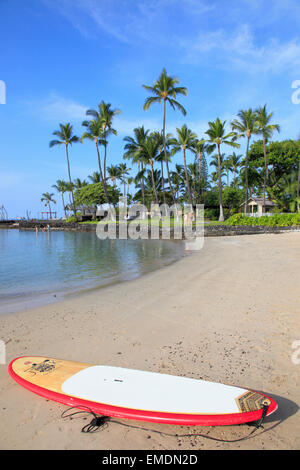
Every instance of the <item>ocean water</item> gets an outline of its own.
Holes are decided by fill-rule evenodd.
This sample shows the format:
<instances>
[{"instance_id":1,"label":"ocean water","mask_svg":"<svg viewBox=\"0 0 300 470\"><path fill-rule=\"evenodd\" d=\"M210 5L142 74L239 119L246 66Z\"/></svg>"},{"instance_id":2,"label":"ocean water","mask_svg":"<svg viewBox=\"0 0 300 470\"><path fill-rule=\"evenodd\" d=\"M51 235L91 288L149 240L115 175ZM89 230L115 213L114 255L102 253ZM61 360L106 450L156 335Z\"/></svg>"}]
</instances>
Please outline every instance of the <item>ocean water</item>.
<instances>
[{"instance_id":1,"label":"ocean water","mask_svg":"<svg viewBox=\"0 0 300 470\"><path fill-rule=\"evenodd\" d=\"M32 231L6 230L1 228L0 233L0 313L8 313L57 300L76 292L136 278L143 274L169 264L184 256L184 246L182 242L175 242L164 240L99 240L94 232L73 232L55 231L37 234Z\"/></svg>"}]
</instances>

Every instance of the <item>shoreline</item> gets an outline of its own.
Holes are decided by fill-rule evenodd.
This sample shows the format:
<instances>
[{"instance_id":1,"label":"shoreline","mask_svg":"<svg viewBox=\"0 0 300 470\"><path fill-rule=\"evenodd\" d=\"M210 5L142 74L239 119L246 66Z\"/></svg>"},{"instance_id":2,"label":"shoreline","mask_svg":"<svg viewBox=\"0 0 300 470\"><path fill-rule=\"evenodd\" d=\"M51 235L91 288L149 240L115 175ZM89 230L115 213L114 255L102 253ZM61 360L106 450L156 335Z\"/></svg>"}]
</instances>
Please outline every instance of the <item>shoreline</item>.
<instances>
[{"instance_id":1,"label":"shoreline","mask_svg":"<svg viewBox=\"0 0 300 470\"><path fill-rule=\"evenodd\" d=\"M59 417L66 407L43 399L23 389L8 377L7 366L0 365L2 412L0 447L12 449L259 449L299 449L299 367L291 362L292 342L299 339L299 286L300 268L297 258L300 248L300 237L298 233L272 235L207 238L203 249L174 263L130 281L80 295L68 300L22 312L1 316L1 338L7 345L7 362L20 355L43 355L90 363L110 365L179 375L235 385L265 392L278 401L279 410L265 421L263 437L259 432L251 439L235 443L215 442L194 435L210 435L218 439L237 439L249 434L249 426L203 427L187 427L119 420L125 423L148 429L144 431L111 424L102 432L83 439L81 432L82 420L64 421ZM160 435L151 431L167 432L172 436Z\"/></svg>"},{"instance_id":2,"label":"shoreline","mask_svg":"<svg viewBox=\"0 0 300 470\"><path fill-rule=\"evenodd\" d=\"M204 228L199 227L200 236L209 237L251 235L271 233L277 234L288 232L296 232L300 231L300 225L282 226L278 226L236 225L216 224L212 221L210 222L204 222ZM8 225L4 223L0 224L0 229L8 229L24 231L34 231L36 226L41 227L50 224L50 231L83 232L95 232L97 227L97 223L66 223L56 219L51 221L38 221L34 222L28 221L22 221L16 224ZM180 239L177 232L175 235L174 228L160 227L156 227L157 233L154 238L158 238L164 240L192 240L198 237L194 227L192 235L187 227L188 231L187 234L183 226ZM139 238L144 240L151 239L151 224L146 225L141 225ZM119 239L119 224L116 224L116 239ZM126 239L130 239L129 230L130 223L127 227ZM123 240L124 233L121 235Z\"/></svg>"},{"instance_id":3,"label":"shoreline","mask_svg":"<svg viewBox=\"0 0 300 470\"><path fill-rule=\"evenodd\" d=\"M74 296L83 295L87 293L96 291L107 287L116 285L120 283L129 282L152 272L163 268L177 262L182 258L188 255L187 254L182 246L182 253L176 252L174 246L174 254L172 259L162 257L160 261L158 260L155 266L145 263L143 268L144 269L135 274L131 273L128 278L112 278L108 280L102 279L90 281L86 281L84 286L75 285L70 285L67 290L60 291L59 289L55 289L45 292L40 291L35 294L27 295L22 298L22 294L14 294L11 299L5 299L0 302L0 320L3 315L10 315L14 313L25 311L51 304L55 304L76 297ZM166 240L167 242L183 244L185 241L175 240Z\"/></svg>"}]
</instances>

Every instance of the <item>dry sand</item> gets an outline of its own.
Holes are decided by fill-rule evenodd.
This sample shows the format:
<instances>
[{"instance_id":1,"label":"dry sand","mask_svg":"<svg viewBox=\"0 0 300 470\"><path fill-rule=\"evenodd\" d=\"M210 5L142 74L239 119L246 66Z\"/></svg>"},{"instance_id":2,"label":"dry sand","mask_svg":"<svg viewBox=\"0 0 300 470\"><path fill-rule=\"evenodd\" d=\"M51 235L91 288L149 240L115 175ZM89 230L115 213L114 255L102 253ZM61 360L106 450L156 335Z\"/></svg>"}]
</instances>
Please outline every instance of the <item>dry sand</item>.
<instances>
[{"instance_id":1,"label":"dry sand","mask_svg":"<svg viewBox=\"0 0 300 470\"><path fill-rule=\"evenodd\" d=\"M60 415L67 407L39 397L22 388L9 377L5 365L0 365L1 389L0 449L271 449L300 449L299 426L299 366L292 362L293 342L300 339L299 323L300 303L300 232L275 235L259 235L206 239L204 248L171 265L132 281L104 288L54 304L0 317L0 338L7 343L7 362L19 355L43 355L73 360L174 374L220 382L264 391L276 399L280 409L265 421L264 430L259 430L250 439L236 443L220 443L202 436L231 440L246 436L253 428L247 425L215 427L186 427L120 420L121 423L144 428L138 429L111 423L96 434L81 434L81 428L86 422L81 419L63 420Z\"/></svg>"}]
</instances>

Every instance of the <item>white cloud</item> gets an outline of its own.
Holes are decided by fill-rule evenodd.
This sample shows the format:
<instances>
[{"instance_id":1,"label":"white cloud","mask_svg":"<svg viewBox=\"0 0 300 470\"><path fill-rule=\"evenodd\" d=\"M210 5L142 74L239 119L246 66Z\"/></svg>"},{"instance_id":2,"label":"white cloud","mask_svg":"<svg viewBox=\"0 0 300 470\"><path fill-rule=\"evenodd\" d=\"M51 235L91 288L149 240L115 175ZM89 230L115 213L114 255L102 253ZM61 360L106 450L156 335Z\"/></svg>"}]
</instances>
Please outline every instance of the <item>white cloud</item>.
<instances>
[{"instance_id":1,"label":"white cloud","mask_svg":"<svg viewBox=\"0 0 300 470\"><path fill-rule=\"evenodd\" d=\"M184 15L202 18L210 11L214 10L215 6L206 0L152 0L150 3L149 0L64 0L54 3L49 0L43 0L46 5L50 8L54 8L62 15L85 37L92 37L97 35L97 31L102 31L124 43L128 43L135 44L140 41L147 41L158 44L162 41L169 41L171 33L174 37L173 30L174 21L172 22L172 15Z\"/></svg>"},{"instance_id":2,"label":"white cloud","mask_svg":"<svg viewBox=\"0 0 300 470\"><path fill-rule=\"evenodd\" d=\"M65 98L52 92L49 96L43 99L39 100L26 101L25 104L27 112L36 116L39 116L42 120L51 121L59 123L68 122L82 122L86 117L85 113L88 108L88 106L83 105L71 99Z\"/></svg>"},{"instance_id":3,"label":"white cloud","mask_svg":"<svg viewBox=\"0 0 300 470\"><path fill-rule=\"evenodd\" d=\"M43 106L41 107L41 111L47 119L62 121L77 121L84 120L86 111L88 107L80 104L72 100L63 98L59 96L55 95L51 95L45 102Z\"/></svg>"},{"instance_id":4,"label":"white cloud","mask_svg":"<svg viewBox=\"0 0 300 470\"><path fill-rule=\"evenodd\" d=\"M284 43L280 43L277 39L270 39L264 44L260 45L256 44L254 35L248 25L244 24L234 31L227 31L223 29L218 30L207 33L200 33L191 46L190 41L181 41L181 47L188 50L185 60L192 63L200 63L204 61L208 54L215 65L221 68L230 69L233 67L246 70L249 72L281 72L285 70L292 70L299 69L300 63L300 40L296 38Z\"/></svg>"},{"instance_id":5,"label":"white cloud","mask_svg":"<svg viewBox=\"0 0 300 470\"><path fill-rule=\"evenodd\" d=\"M58 2L43 0L50 8L54 8L68 20L85 37L94 37L103 32L123 43L138 45L144 43L168 48L175 53L180 61L198 65L203 63L223 69L235 68L255 72L276 72L288 69L295 69L300 66L300 41L297 34L300 18L299 0L273 0L271 8L269 0L228 0L224 2L220 0L209 1L205 0L133 0L62 0ZM292 25L288 35L281 28L283 22Z\"/></svg>"}]
</instances>

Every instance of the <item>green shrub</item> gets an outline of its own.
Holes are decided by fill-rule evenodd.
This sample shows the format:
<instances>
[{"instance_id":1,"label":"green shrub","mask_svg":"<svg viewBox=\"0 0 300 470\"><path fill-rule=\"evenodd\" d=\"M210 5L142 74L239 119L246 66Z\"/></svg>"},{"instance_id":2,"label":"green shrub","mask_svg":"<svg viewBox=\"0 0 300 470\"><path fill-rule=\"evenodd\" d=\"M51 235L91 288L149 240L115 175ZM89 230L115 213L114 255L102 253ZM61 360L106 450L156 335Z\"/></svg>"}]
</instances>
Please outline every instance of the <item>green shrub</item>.
<instances>
[{"instance_id":1,"label":"green shrub","mask_svg":"<svg viewBox=\"0 0 300 470\"><path fill-rule=\"evenodd\" d=\"M77 218L74 216L69 217L66 221L68 223L73 223L77 222Z\"/></svg>"},{"instance_id":2,"label":"green shrub","mask_svg":"<svg viewBox=\"0 0 300 470\"><path fill-rule=\"evenodd\" d=\"M219 208L208 208L204 210L204 217L207 219L214 220L218 220L219 216Z\"/></svg>"},{"instance_id":3,"label":"green shrub","mask_svg":"<svg viewBox=\"0 0 300 470\"><path fill-rule=\"evenodd\" d=\"M225 224L232 225L261 226L277 227L281 227L292 226L300 225L300 213L292 214L275 214L271 216L264 216L256 218L257 217L248 217L241 213L234 215L227 220Z\"/></svg>"}]
</instances>

